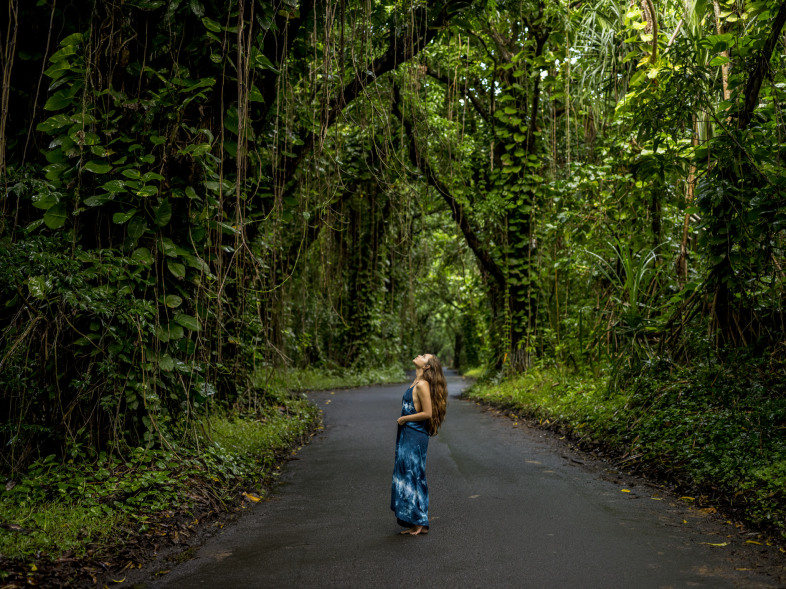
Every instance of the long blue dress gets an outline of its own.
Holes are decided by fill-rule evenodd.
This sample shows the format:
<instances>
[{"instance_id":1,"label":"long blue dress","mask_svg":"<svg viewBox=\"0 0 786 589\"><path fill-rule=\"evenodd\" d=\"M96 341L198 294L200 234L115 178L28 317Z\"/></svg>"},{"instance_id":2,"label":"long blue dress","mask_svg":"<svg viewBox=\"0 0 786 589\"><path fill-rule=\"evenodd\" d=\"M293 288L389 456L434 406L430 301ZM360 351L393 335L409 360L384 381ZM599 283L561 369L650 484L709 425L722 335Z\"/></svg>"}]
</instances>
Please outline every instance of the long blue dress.
<instances>
[{"instance_id":1,"label":"long blue dress","mask_svg":"<svg viewBox=\"0 0 786 589\"><path fill-rule=\"evenodd\" d=\"M425 471L429 436L426 426L427 421L410 421L398 426L391 494L391 509L395 514L399 525L410 527L417 525L429 527L428 516L429 497ZM413 385L404 393L401 416L416 414L413 398Z\"/></svg>"}]
</instances>

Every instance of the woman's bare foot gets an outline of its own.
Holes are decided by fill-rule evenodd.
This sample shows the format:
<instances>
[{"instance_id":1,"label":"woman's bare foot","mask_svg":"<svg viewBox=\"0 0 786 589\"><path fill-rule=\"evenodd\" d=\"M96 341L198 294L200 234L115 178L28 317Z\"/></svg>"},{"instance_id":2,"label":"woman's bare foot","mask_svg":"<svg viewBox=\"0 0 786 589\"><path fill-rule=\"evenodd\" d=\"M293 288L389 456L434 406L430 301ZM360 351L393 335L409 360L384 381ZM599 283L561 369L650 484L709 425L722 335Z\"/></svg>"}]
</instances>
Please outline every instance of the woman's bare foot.
<instances>
[{"instance_id":1,"label":"woman's bare foot","mask_svg":"<svg viewBox=\"0 0 786 589\"><path fill-rule=\"evenodd\" d=\"M425 526L418 525L399 532L400 535L424 535L428 534L429 528Z\"/></svg>"}]
</instances>

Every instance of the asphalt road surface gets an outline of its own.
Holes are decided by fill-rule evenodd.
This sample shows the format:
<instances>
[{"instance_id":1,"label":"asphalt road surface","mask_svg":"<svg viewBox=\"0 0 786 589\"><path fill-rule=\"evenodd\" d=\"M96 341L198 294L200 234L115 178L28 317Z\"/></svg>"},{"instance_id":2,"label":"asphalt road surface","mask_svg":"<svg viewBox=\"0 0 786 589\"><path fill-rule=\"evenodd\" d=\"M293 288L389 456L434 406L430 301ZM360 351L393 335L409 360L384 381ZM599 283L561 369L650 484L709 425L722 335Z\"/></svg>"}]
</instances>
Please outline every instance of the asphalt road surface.
<instances>
[{"instance_id":1,"label":"asphalt road surface","mask_svg":"<svg viewBox=\"0 0 786 589\"><path fill-rule=\"evenodd\" d=\"M375 387L312 394L311 398L324 409L325 429L286 468L272 500L256 505L238 521L207 541L190 561L175 567L148 586L167 588L310 588L467 587L582 588L781 587L777 549L748 544L739 530L635 478L615 473L604 463L582 464L555 437L456 398L466 383L451 376L446 420L439 435L430 441L427 470L430 499L430 533L426 536L401 536L389 503L397 419L406 385Z\"/></svg>"}]
</instances>

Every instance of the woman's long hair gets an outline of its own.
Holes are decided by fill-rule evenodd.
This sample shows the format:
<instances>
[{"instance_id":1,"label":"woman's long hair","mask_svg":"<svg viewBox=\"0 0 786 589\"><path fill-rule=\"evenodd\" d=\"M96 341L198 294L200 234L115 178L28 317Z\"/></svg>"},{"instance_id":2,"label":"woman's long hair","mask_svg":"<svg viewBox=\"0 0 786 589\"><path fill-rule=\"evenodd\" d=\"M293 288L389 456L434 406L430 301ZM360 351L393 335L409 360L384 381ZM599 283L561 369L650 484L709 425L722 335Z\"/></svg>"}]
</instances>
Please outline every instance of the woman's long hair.
<instances>
[{"instance_id":1,"label":"woman's long hair","mask_svg":"<svg viewBox=\"0 0 786 589\"><path fill-rule=\"evenodd\" d=\"M429 360L422 373L422 378L429 384L432 407L432 416L427 422L427 428L430 435L436 435L444 419L446 411L447 395L447 387L441 363L435 355L431 354Z\"/></svg>"}]
</instances>

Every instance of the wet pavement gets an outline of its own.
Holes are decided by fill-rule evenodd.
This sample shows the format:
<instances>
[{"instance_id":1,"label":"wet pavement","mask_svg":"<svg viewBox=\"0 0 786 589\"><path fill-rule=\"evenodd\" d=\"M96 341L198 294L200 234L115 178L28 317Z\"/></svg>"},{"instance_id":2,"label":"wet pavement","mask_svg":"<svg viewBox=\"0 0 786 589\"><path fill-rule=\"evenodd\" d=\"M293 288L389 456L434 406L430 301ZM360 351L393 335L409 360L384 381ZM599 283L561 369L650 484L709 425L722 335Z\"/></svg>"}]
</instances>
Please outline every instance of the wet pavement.
<instances>
[{"instance_id":1,"label":"wet pavement","mask_svg":"<svg viewBox=\"0 0 786 589\"><path fill-rule=\"evenodd\" d=\"M430 499L431 532L425 537L400 536L389 502L397 417L406 385L384 386L310 394L324 411L325 429L286 468L272 500L256 505L238 521L207 541L191 559L145 586L165 588L227 587L320 588L456 587L595 588L782 587L774 563L780 559L776 549L748 544L733 526L688 506L641 480L608 472L611 466L601 462L586 465L551 435L501 417L457 396L466 384L451 376L446 420L439 435L430 441L427 470Z\"/></svg>"}]
</instances>

